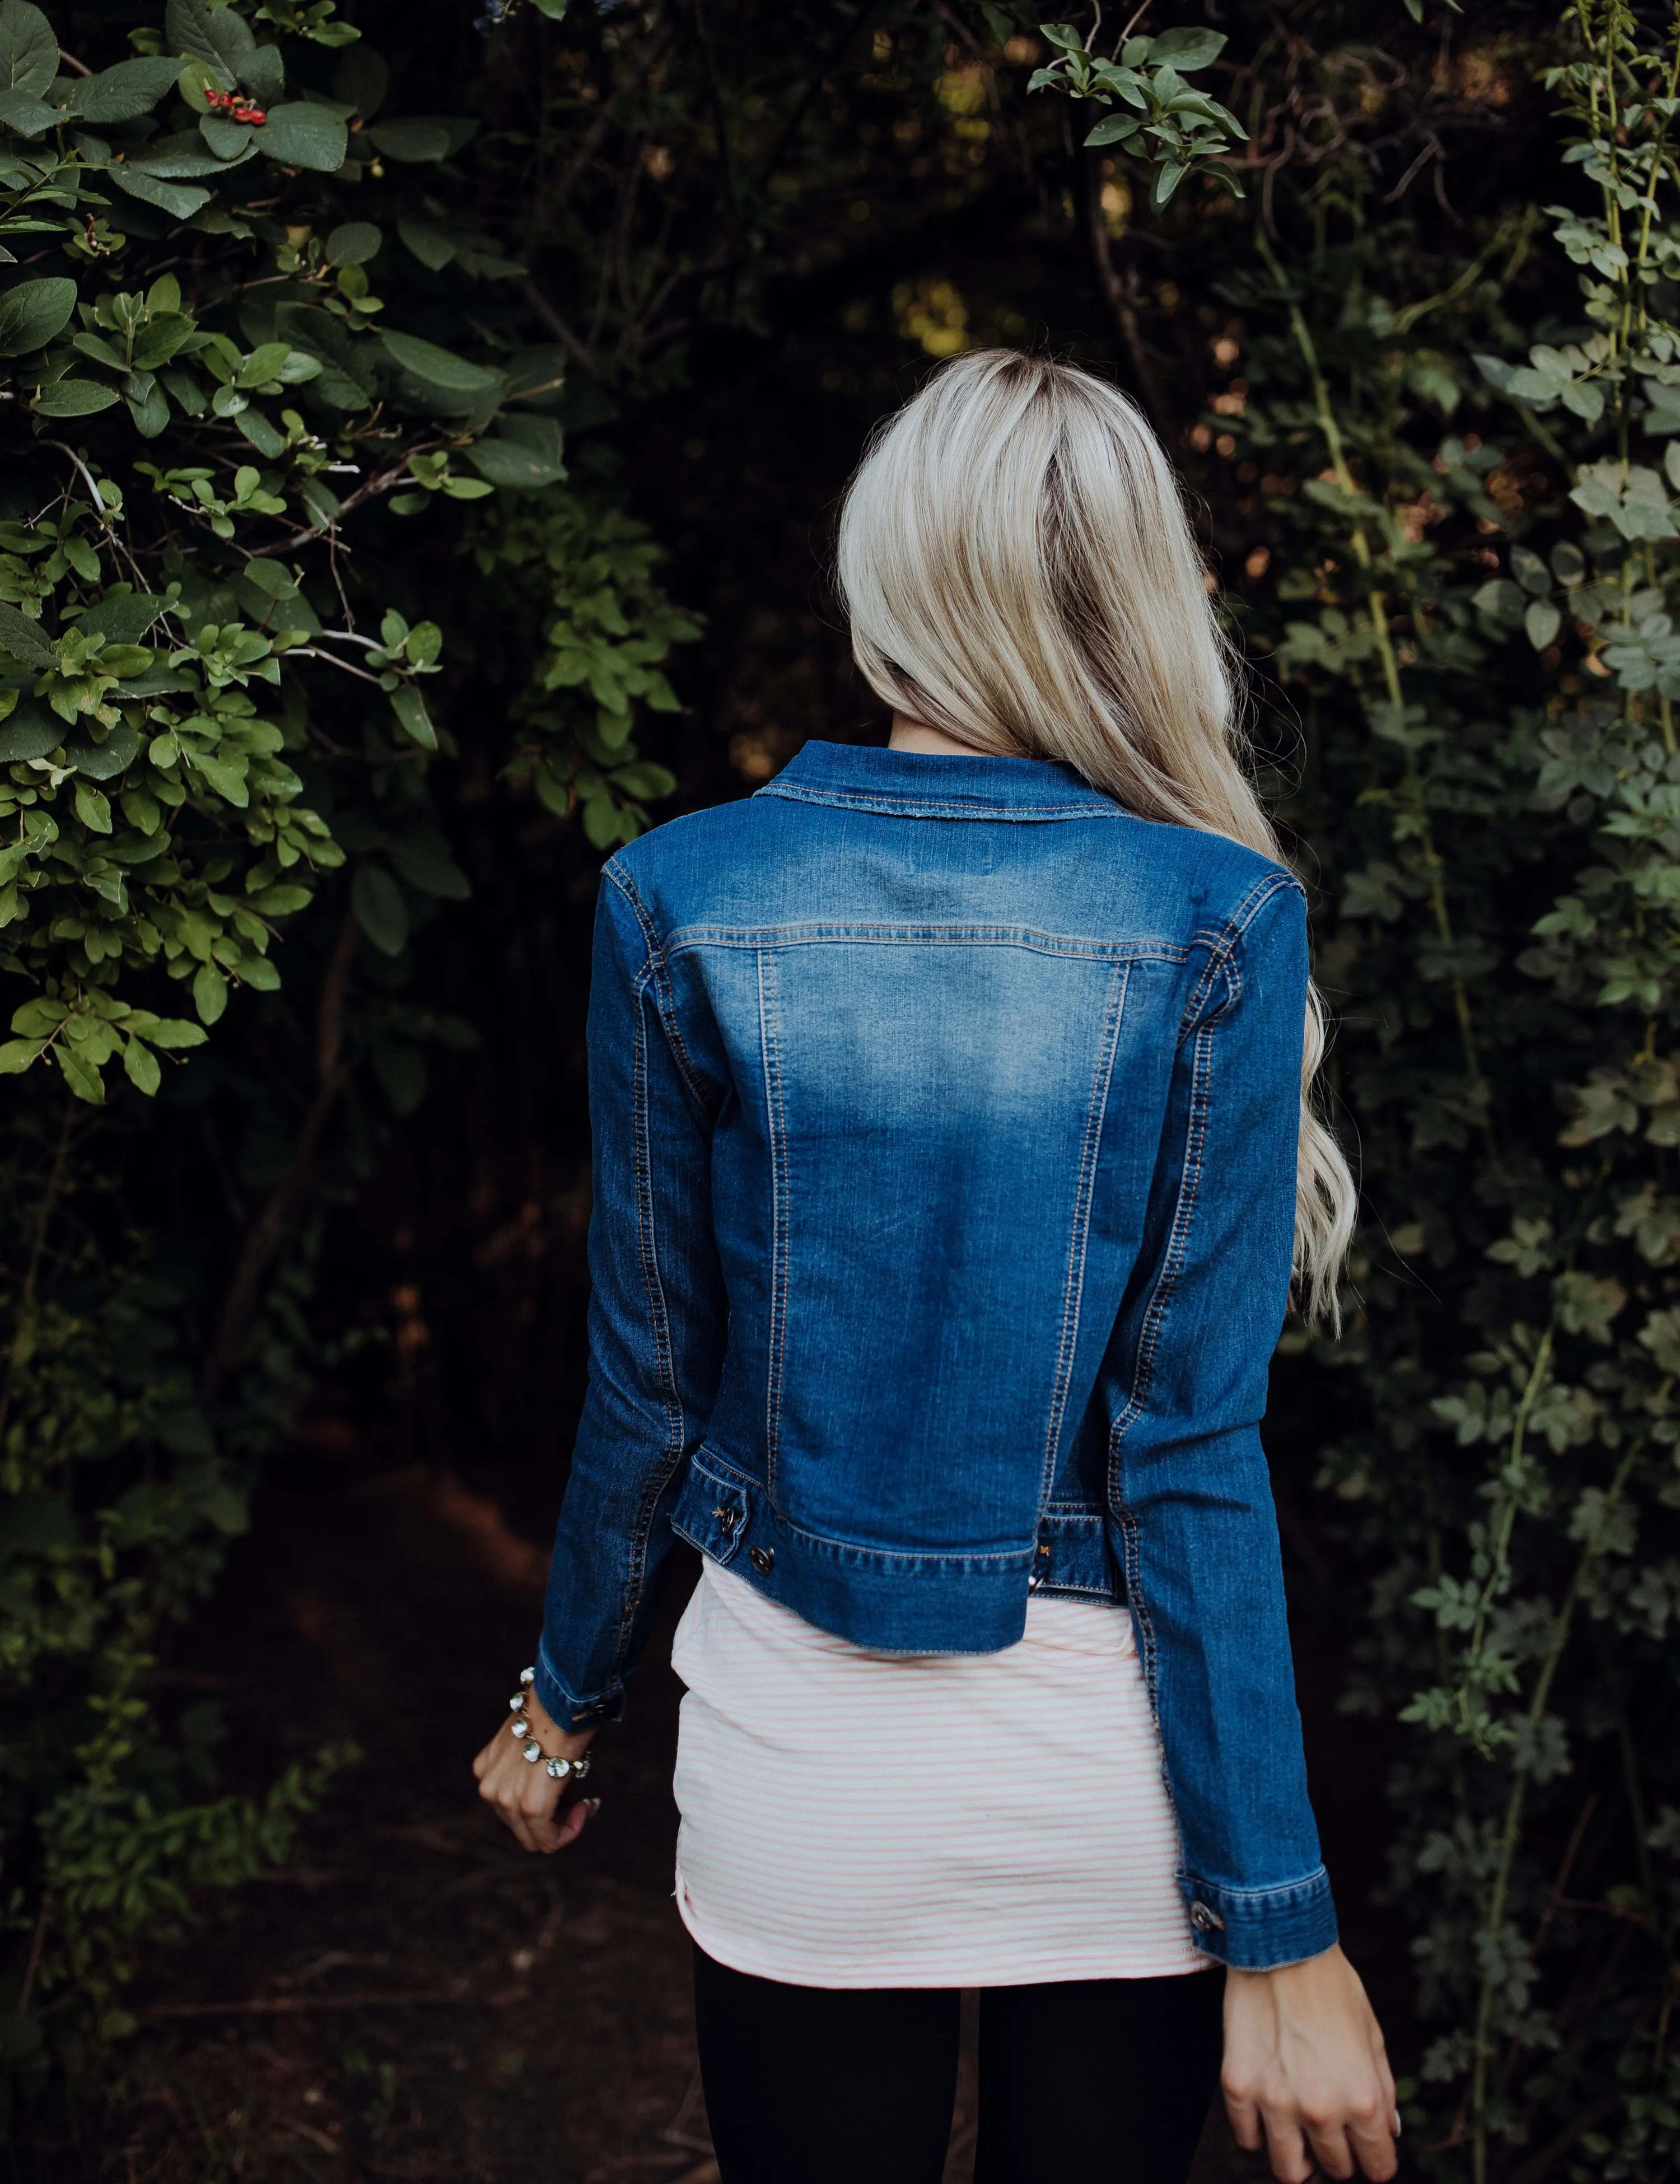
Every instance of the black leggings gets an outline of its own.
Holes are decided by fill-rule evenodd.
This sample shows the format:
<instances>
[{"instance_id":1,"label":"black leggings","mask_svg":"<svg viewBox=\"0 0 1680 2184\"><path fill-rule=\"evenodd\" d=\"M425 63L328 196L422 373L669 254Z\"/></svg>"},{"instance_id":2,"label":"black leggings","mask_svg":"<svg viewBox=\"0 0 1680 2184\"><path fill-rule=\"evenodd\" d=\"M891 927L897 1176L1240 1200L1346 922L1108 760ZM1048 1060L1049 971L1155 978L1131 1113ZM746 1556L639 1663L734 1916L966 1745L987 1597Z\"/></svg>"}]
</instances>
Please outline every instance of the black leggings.
<instances>
[{"instance_id":1,"label":"black leggings","mask_svg":"<svg viewBox=\"0 0 1680 2184\"><path fill-rule=\"evenodd\" d=\"M954 1990L832 1990L787 1986L725 1968L696 1948L695 1980L699 2059L712 2137L724 2184L941 2184L950 2129L957 2074L960 1997ZM980 2002L978 2184L1185 2184L1218 2079L1223 1977L1208 1972L1147 1980L1085 1981L985 1989Z\"/></svg>"}]
</instances>

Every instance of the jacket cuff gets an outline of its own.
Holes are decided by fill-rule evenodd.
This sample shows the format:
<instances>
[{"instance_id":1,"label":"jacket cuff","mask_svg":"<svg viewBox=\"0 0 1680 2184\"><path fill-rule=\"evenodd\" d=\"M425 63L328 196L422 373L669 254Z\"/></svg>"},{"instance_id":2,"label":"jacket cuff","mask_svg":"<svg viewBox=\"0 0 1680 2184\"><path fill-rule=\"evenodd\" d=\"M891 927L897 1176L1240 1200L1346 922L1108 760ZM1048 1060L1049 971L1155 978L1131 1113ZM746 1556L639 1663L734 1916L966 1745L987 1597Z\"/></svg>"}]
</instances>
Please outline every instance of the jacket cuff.
<instances>
[{"instance_id":1,"label":"jacket cuff","mask_svg":"<svg viewBox=\"0 0 1680 2184\"><path fill-rule=\"evenodd\" d=\"M540 1646L535 1660L534 1691L538 1700L559 1728L570 1732L593 1727L604 1722L619 1719L625 1707L622 1688L592 1694L574 1695L557 1674L544 1647Z\"/></svg>"},{"instance_id":2,"label":"jacket cuff","mask_svg":"<svg viewBox=\"0 0 1680 2184\"><path fill-rule=\"evenodd\" d=\"M1181 1872L1178 1881L1198 1946L1204 1953L1235 1970L1271 1970L1317 1956L1338 1941L1338 1925L1328 1876L1321 1866L1301 1880L1267 1889L1236 1889Z\"/></svg>"}]
</instances>

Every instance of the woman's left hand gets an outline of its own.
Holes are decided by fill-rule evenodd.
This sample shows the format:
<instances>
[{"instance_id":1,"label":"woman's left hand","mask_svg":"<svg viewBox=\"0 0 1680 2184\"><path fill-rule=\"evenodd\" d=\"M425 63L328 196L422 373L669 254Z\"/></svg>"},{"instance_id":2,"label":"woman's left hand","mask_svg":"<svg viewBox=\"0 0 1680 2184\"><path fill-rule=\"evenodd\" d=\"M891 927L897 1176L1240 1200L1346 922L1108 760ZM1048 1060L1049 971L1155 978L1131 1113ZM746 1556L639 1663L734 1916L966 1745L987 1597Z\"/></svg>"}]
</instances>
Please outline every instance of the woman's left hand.
<instances>
[{"instance_id":1,"label":"woman's left hand","mask_svg":"<svg viewBox=\"0 0 1680 2184\"><path fill-rule=\"evenodd\" d=\"M1394 2083L1381 2031L1360 1979L1338 1946L1313 1958L1271 1971L1229 1971L1227 1975L1222 2090L1238 2142L1251 2152L1265 2146L1278 2184L1306 2184L1316 2165L1332 2178L1388 2180L1395 2176L1399 2124Z\"/></svg>"},{"instance_id":2,"label":"woman's left hand","mask_svg":"<svg viewBox=\"0 0 1680 2184\"><path fill-rule=\"evenodd\" d=\"M542 1763L526 1760L522 1752L526 1739L513 1736L505 1714L496 1732L472 1763L481 1795L527 1851L548 1854L565 1847L577 1838L600 1803L598 1798L577 1798L556 1819L568 1785L550 1776ZM532 1691L528 1690L525 1717L531 1735L548 1757L576 1759L587 1751L595 1733L592 1730L570 1733L560 1730Z\"/></svg>"}]
</instances>

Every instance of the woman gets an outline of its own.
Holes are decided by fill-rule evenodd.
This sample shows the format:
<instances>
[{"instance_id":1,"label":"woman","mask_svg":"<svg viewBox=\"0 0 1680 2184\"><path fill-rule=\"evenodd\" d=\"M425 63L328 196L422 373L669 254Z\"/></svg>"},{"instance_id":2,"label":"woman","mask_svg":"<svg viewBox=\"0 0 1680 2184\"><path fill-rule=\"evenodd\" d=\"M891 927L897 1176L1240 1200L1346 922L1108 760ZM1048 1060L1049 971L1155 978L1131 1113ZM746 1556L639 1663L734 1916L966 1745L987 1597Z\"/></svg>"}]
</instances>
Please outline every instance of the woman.
<instances>
[{"instance_id":1,"label":"woman","mask_svg":"<svg viewBox=\"0 0 1680 2184\"><path fill-rule=\"evenodd\" d=\"M845 499L837 566L859 668L894 717L887 749L811 744L756 797L661 827L608 863L600 896L589 1034L595 1156L590 1389L559 1531L535 1679L476 1763L482 1794L532 1851L575 1841L592 1807L560 1802L599 1723L618 1714L673 1535L701 1549L704 1574L679 1630L678 1905L694 1939L701 2070L723 2184L937 2184L950 2126L960 1988L981 1988L980 2184L1182 2184L1220 2070L1235 2132L1284 2179L1393 2176L1399 2119L1380 2034L1338 1933L1305 1788L1273 1514L1257 1427L1293 1273L1307 1312L1332 1315L1354 1189L1307 1097L1322 1037L1307 973L1305 903L1241 765L1226 656L1170 465L1125 398L1076 368L997 350L950 363L877 437Z\"/></svg>"}]
</instances>

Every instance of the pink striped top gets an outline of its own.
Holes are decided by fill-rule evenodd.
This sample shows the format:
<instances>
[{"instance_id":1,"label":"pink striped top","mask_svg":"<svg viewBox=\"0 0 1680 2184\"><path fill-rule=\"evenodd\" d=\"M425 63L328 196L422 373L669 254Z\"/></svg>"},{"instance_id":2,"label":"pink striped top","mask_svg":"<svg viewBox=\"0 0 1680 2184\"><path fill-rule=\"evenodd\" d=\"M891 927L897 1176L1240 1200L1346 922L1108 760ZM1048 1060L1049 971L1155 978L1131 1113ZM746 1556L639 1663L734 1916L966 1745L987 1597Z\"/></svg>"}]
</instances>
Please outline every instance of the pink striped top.
<instances>
[{"instance_id":1,"label":"pink striped top","mask_svg":"<svg viewBox=\"0 0 1680 2184\"><path fill-rule=\"evenodd\" d=\"M960 1987L1188 1973L1204 1968L1175 1879L1179 1843L1129 1613L1104 1605L1042 1596L1029 1602L1024 1639L999 1654L903 1657L870 1652L816 1629L709 1560L679 1627L672 1661L685 1685L675 1791L681 1812L676 1898L688 1931L708 1954L730 1967L787 1983L827 1987Z\"/></svg>"}]
</instances>

